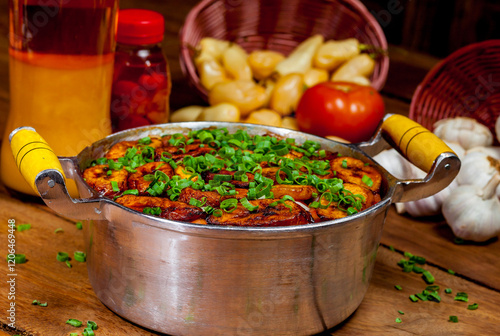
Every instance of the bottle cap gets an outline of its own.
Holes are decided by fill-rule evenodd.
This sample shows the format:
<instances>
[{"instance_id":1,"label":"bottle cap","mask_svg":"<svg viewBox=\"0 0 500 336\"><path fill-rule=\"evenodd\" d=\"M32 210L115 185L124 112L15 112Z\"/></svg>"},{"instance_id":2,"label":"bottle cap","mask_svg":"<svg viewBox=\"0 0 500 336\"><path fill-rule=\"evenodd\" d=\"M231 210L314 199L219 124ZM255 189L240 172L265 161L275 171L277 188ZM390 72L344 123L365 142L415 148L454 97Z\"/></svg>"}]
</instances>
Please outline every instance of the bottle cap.
<instances>
[{"instance_id":1,"label":"bottle cap","mask_svg":"<svg viewBox=\"0 0 500 336\"><path fill-rule=\"evenodd\" d=\"M164 17L159 13L151 10L135 9L124 9L119 11L118 18L117 41L119 43L134 45L156 44L162 41L164 36Z\"/></svg>"}]
</instances>

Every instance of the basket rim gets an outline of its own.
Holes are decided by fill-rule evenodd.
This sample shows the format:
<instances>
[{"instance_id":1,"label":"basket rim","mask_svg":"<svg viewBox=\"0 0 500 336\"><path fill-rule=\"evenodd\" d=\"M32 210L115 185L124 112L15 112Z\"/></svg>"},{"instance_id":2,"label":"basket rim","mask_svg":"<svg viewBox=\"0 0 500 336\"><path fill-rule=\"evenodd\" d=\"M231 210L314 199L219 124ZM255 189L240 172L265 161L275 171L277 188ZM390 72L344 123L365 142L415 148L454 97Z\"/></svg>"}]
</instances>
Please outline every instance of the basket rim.
<instances>
[{"instance_id":1,"label":"basket rim","mask_svg":"<svg viewBox=\"0 0 500 336\"><path fill-rule=\"evenodd\" d=\"M496 47L500 46L500 39L491 39L470 44L458 49L437 63L426 75L422 81L417 87L412 97L410 107L409 113L409 117L414 120L417 115L417 106L419 105L421 98L425 91L424 90L428 83L436 77L436 75L440 73L442 69L446 66L452 61L478 49L483 49L487 47Z\"/></svg>"},{"instance_id":2,"label":"basket rim","mask_svg":"<svg viewBox=\"0 0 500 336\"><path fill-rule=\"evenodd\" d=\"M186 41L186 36L188 32L188 27L186 27L186 22L192 22L198 15L201 10L210 4L222 1L223 0L202 0L189 11L179 32L180 47L179 60L180 66L182 71L187 78L190 85L194 87L200 96L207 102L208 96L208 92L199 82L199 78L193 61L190 56L189 51L190 47ZM327 0L332 3L348 4L353 7L372 29L382 49L388 50L388 45L386 37L380 25L374 16L368 10L364 4L359 0ZM379 76L370 85L378 91L381 91L387 79L389 67L389 58L387 53L381 55L378 61L379 67ZM197 83L194 79L198 79Z\"/></svg>"}]
</instances>

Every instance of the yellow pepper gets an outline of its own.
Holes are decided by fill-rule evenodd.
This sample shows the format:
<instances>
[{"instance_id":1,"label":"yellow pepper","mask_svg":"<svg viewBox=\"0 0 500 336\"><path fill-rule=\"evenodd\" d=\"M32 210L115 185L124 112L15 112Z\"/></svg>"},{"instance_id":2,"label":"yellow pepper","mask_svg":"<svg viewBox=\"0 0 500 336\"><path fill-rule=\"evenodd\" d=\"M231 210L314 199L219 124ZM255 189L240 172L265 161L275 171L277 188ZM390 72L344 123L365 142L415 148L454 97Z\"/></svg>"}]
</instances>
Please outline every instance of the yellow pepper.
<instances>
[{"instance_id":1,"label":"yellow pepper","mask_svg":"<svg viewBox=\"0 0 500 336\"><path fill-rule=\"evenodd\" d=\"M232 78L236 79L251 80L252 78L252 71L247 61L248 55L245 50L238 45L233 43L223 52L222 57L222 63L226 71Z\"/></svg>"},{"instance_id":2,"label":"yellow pepper","mask_svg":"<svg viewBox=\"0 0 500 336\"><path fill-rule=\"evenodd\" d=\"M335 69L345 62L352 58L356 56L360 53L359 41L354 38L349 38L349 39L337 41L333 40L330 40L321 45L318 49L314 57L313 62L314 66L318 68L328 70L326 71L331 71Z\"/></svg>"},{"instance_id":3,"label":"yellow pepper","mask_svg":"<svg viewBox=\"0 0 500 336\"><path fill-rule=\"evenodd\" d=\"M181 108L177 110L170 115L170 121L173 122L180 122L195 121L201 113L205 107L194 105L191 106L189 106Z\"/></svg>"},{"instance_id":4,"label":"yellow pepper","mask_svg":"<svg viewBox=\"0 0 500 336\"><path fill-rule=\"evenodd\" d=\"M284 55L278 52L269 50L258 50L251 52L248 58L248 63L252 71L254 78L258 80L262 80L268 78L273 73L275 68L278 63L285 59Z\"/></svg>"},{"instance_id":5,"label":"yellow pepper","mask_svg":"<svg viewBox=\"0 0 500 336\"><path fill-rule=\"evenodd\" d=\"M222 103L203 109L201 113L196 120L203 121L211 121L232 122L238 122L240 119L240 112L237 107L232 104L226 103Z\"/></svg>"},{"instance_id":6,"label":"yellow pepper","mask_svg":"<svg viewBox=\"0 0 500 336\"><path fill-rule=\"evenodd\" d=\"M333 74L331 78L332 81L343 81L352 82L356 79L359 84L363 80L359 77L364 77L367 79L372 74L375 67L375 60L368 55L363 53L351 59L338 68Z\"/></svg>"},{"instance_id":7,"label":"yellow pepper","mask_svg":"<svg viewBox=\"0 0 500 336\"><path fill-rule=\"evenodd\" d=\"M200 81L203 87L210 91L217 83L226 82L230 80L227 75L226 72L220 63L213 59L208 59L203 62L201 62L198 68L198 72L200 77Z\"/></svg>"},{"instance_id":8,"label":"yellow pepper","mask_svg":"<svg viewBox=\"0 0 500 336\"><path fill-rule=\"evenodd\" d=\"M260 110L253 111L244 122L255 124L259 124L263 125L270 126L280 127L282 123L281 120L282 120L281 115L276 112L272 110L266 109L258 109Z\"/></svg>"},{"instance_id":9,"label":"yellow pepper","mask_svg":"<svg viewBox=\"0 0 500 336\"><path fill-rule=\"evenodd\" d=\"M283 76L292 73L298 73L303 74L312 67L313 58L316 53L318 49L322 44L324 40L323 36L318 34L310 37L297 46L288 57L276 65L275 70L278 73Z\"/></svg>"},{"instance_id":10,"label":"yellow pepper","mask_svg":"<svg viewBox=\"0 0 500 336\"><path fill-rule=\"evenodd\" d=\"M304 85L308 87L308 88L322 82L328 81L329 77L329 74L325 69L312 68L305 72L305 73L303 77L304 83Z\"/></svg>"},{"instance_id":11,"label":"yellow pepper","mask_svg":"<svg viewBox=\"0 0 500 336\"><path fill-rule=\"evenodd\" d=\"M222 56L224 52L230 45L230 41L221 40L209 37L206 37L201 39L199 43L197 48L197 52L194 58L195 65L198 67L200 63L201 63L207 60L214 60L221 63Z\"/></svg>"},{"instance_id":12,"label":"yellow pepper","mask_svg":"<svg viewBox=\"0 0 500 336\"><path fill-rule=\"evenodd\" d=\"M214 105L225 102L235 105L239 110L242 117L246 117L250 112L263 106L266 101L267 97L265 88L257 84L251 80L237 80L233 81L216 84L209 93L208 98L210 105Z\"/></svg>"},{"instance_id":13,"label":"yellow pepper","mask_svg":"<svg viewBox=\"0 0 500 336\"><path fill-rule=\"evenodd\" d=\"M280 78L277 82L271 97L270 104L270 108L283 116L291 114L295 110L302 95L304 88L303 75L295 73L291 73Z\"/></svg>"}]
</instances>

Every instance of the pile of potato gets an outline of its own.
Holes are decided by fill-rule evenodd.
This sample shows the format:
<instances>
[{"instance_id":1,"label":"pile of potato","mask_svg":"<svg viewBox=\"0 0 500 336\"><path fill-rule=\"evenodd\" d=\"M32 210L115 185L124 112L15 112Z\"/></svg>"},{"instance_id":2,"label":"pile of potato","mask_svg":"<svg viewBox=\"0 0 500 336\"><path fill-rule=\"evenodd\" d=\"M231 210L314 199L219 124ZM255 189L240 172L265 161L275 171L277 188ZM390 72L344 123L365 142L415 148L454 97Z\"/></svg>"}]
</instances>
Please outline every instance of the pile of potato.
<instances>
[{"instance_id":1,"label":"pile of potato","mask_svg":"<svg viewBox=\"0 0 500 336\"><path fill-rule=\"evenodd\" d=\"M344 40L326 40L320 35L314 35L297 46L288 57L278 52L270 50L257 50L248 54L239 44L207 37L202 39L197 47L194 62L198 72L201 84L208 90L209 107L189 106L173 112L170 119L173 122L202 120L203 121L222 121L243 122L298 129L297 121L292 116L304 91L318 83L330 80L352 82L363 85L371 85L369 78L376 66L373 56L362 52L365 48L357 39L351 38Z\"/></svg>"}]
</instances>

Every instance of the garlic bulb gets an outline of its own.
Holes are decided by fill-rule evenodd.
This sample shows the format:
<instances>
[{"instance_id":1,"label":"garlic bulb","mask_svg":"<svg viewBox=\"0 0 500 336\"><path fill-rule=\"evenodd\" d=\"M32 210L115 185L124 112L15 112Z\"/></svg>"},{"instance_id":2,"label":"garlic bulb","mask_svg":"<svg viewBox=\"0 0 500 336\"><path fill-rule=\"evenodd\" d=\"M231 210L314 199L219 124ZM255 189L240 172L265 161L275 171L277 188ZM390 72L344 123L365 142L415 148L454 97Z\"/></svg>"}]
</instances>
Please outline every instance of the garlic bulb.
<instances>
[{"instance_id":1,"label":"garlic bulb","mask_svg":"<svg viewBox=\"0 0 500 336\"><path fill-rule=\"evenodd\" d=\"M459 186L454 191L445 201L442 208L443 215L456 236L463 239L479 242L483 242L500 234L500 200L494 195L495 189L500 185L500 173L496 173L488 182L484 188L468 185Z\"/></svg>"},{"instance_id":2,"label":"garlic bulb","mask_svg":"<svg viewBox=\"0 0 500 336\"><path fill-rule=\"evenodd\" d=\"M443 119L438 121L434 124L434 133L443 140L453 142L459 143L463 148L467 149L479 146L490 146L493 142L493 136L490 130L485 126L475 120L475 119L463 117L456 117L454 118Z\"/></svg>"},{"instance_id":3,"label":"garlic bulb","mask_svg":"<svg viewBox=\"0 0 500 336\"><path fill-rule=\"evenodd\" d=\"M462 163L460 171L456 179L459 185L472 185L480 187L484 187L492 177L500 172L500 161L492 156L490 156L486 150L480 151L478 148L467 152L464 158L462 159ZM500 186L496 189L496 194L500 196Z\"/></svg>"}]
</instances>

